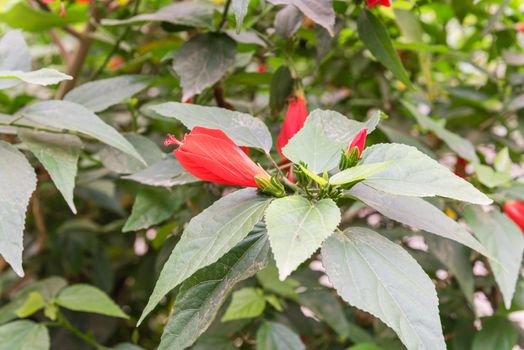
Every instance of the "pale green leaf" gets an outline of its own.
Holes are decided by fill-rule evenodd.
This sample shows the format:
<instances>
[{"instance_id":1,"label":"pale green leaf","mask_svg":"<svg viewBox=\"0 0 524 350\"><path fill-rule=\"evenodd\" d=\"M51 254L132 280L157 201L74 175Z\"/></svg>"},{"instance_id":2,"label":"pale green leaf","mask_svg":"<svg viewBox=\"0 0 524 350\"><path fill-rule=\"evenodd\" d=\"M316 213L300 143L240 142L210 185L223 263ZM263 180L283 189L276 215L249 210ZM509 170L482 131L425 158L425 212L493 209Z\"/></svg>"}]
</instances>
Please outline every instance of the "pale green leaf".
<instances>
[{"instance_id":1,"label":"pale green leaf","mask_svg":"<svg viewBox=\"0 0 524 350\"><path fill-rule=\"evenodd\" d=\"M484 185L490 188L492 188L509 183L513 177L509 173L503 172L499 172L495 171L490 167L486 165L478 164L473 164L475 171L479 181Z\"/></svg>"},{"instance_id":2,"label":"pale green leaf","mask_svg":"<svg viewBox=\"0 0 524 350\"><path fill-rule=\"evenodd\" d=\"M364 164L355 166L342 171L334 175L329 179L329 183L335 185L339 185L352 183L356 182L361 181L373 175L386 169L390 166L391 162L388 161L384 162L369 164Z\"/></svg>"},{"instance_id":3,"label":"pale green leaf","mask_svg":"<svg viewBox=\"0 0 524 350\"><path fill-rule=\"evenodd\" d=\"M177 208L183 203L184 198L179 192L166 189L149 187L143 189L137 194L133 205L131 214L127 220L122 230L123 232L136 231L142 229L146 229L154 225L158 224L172 216Z\"/></svg>"},{"instance_id":4,"label":"pale green leaf","mask_svg":"<svg viewBox=\"0 0 524 350\"><path fill-rule=\"evenodd\" d=\"M33 314L46 306L46 302L43 296L39 292L35 291L34 292L30 292L26 300L15 312L16 315L21 318L25 318Z\"/></svg>"},{"instance_id":5,"label":"pale green leaf","mask_svg":"<svg viewBox=\"0 0 524 350\"><path fill-rule=\"evenodd\" d=\"M276 322L264 322L257 331L256 336L256 350L304 350L306 349L299 336L286 326Z\"/></svg>"},{"instance_id":6,"label":"pale green leaf","mask_svg":"<svg viewBox=\"0 0 524 350\"><path fill-rule=\"evenodd\" d=\"M174 118L182 122L187 128L191 129L196 126L222 130L227 135L238 145L241 146L260 148L268 152L271 148L272 144L272 140L271 135L266 125L260 120L248 114L215 107L209 107L173 102L169 102L149 107L149 108L163 117Z\"/></svg>"},{"instance_id":7,"label":"pale green leaf","mask_svg":"<svg viewBox=\"0 0 524 350\"><path fill-rule=\"evenodd\" d=\"M74 102L82 105L94 112L99 112L119 103L141 91L147 87L151 81L149 77L137 75L122 75L117 77L93 81L81 85L72 90L64 96L64 100Z\"/></svg>"},{"instance_id":8,"label":"pale green leaf","mask_svg":"<svg viewBox=\"0 0 524 350\"><path fill-rule=\"evenodd\" d=\"M65 288L59 293L56 299L56 304L71 310L84 312L95 313L115 317L123 318L127 319L129 317L121 310L119 306L112 301L104 292L97 288L86 284L77 284Z\"/></svg>"},{"instance_id":9,"label":"pale green leaf","mask_svg":"<svg viewBox=\"0 0 524 350\"><path fill-rule=\"evenodd\" d=\"M0 326L0 350L50 350L50 338L46 327L31 321L25 320L20 320Z\"/></svg>"},{"instance_id":10,"label":"pale green leaf","mask_svg":"<svg viewBox=\"0 0 524 350\"><path fill-rule=\"evenodd\" d=\"M495 158L494 163L494 168L499 172L510 172L512 166L512 162L510 157L508 148L504 147L503 149L498 152Z\"/></svg>"},{"instance_id":11,"label":"pale green leaf","mask_svg":"<svg viewBox=\"0 0 524 350\"><path fill-rule=\"evenodd\" d=\"M413 147L400 144L378 144L367 148L363 151L361 164L369 164L387 161L393 161L387 169L366 179L364 183L376 189L393 194L419 197L440 196L473 203L487 205L493 201L465 180L453 174L450 170Z\"/></svg>"},{"instance_id":12,"label":"pale green leaf","mask_svg":"<svg viewBox=\"0 0 524 350\"><path fill-rule=\"evenodd\" d=\"M35 189L37 180L34 170L22 153L21 153L13 146L3 141L0 141L0 246L0 253L7 262L20 277L24 275L22 266L23 234L25 223L25 214L31 195Z\"/></svg>"},{"instance_id":13,"label":"pale green leaf","mask_svg":"<svg viewBox=\"0 0 524 350\"><path fill-rule=\"evenodd\" d=\"M505 215L497 211L483 212L481 209L470 206L465 209L464 216L476 236L493 258L489 259L492 271L496 281L500 288L506 308L510 308L514 293L522 262L522 258L524 251L524 237L521 230Z\"/></svg>"},{"instance_id":14,"label":"pale green leaf","mask_svg":"<svg viewBox=\"0 0 524 350\"><path fill-rule=\"evenodd\" d=\"M334 36L335 12L333 8L333 4L331 0L267 0L271 3L277 5L292 5L296 7L306 16L326 29L332 37Z\"/></svg>"},{"instance_id":15,"label":"pale green leaf","mask_svg":"<svg viewBox=\"0 0 524 350\"><path fill-rule=\"evenodd\" d=\"M250 0L232 0L231 7L235 15L236 21L236 28L237 32L240 32L242 25L244 19L247 13Z\"/></svg>"},{"instance_id":16,"label":"pale green leaf","mask_svg":"<svg viewBox=\"0 0 524 350\"><path fill-rule=\"evenodd\" d=\"M387 30L383 23L378 18L374 16L372 12L367 10L364 10L360 12L357 23L359 36L364 44L379 61L395 75L395 77L409 87L413 87L408 75L392 43Z\"/></svg>"},{"instance_id":17,"label":"pale green leaf","mask_svg":"<svg viewBox=\"0 0 524 350\"><path fill-rule=\"evenodd\" d=\"M421 198L405 196L394 195L376 190L363 183L356 185L350 190L347 193L357 198L383 215L389 218L412 227L432 233L442 237L456 241L481 253L482 254L489 255L485 248L469 233L460 225L434 206Z\"/></svg>"},{"instance_id":18,"label":"pale green leaf","mask_svg":"<svg viewBox=\"0 0 524 350\"><path fill-rule=\"evenodd\" d=\"M139 324L145 317L158 303L166 294L198 270L215 262L243 239L262 218L266 208L271 202L270 198L257 195L256 190L249 188L240 190L223 197L191 220L163 268L159 278L139 321Z\"/></svg>"},{"instance_id":19,"label":"pale green leaf","mask_svg":"<svg viewBox=\"0 0 524 350\"><path fill-rule=\"evenodd\" d=\"M432 132L443 141L454 151L460 156L465 159L475 163L479 162L478 156L476 154L475 147L469 140L449 131L440 124L418 111L416 107L410 103L404 100L401 101L404 106L415 118L422 127Z\"/></svg>"},{"instance_id":20,"label":"pale green leaf","mask_svg":"<svg viewBox=\"0 0 524 350\"><path fill-rule=\"evenodd\" d=\"M22 124L27 120L34 123L58 130L72 130L92 137L100 141L118 149L134 157L140 161L145 162L142 158L129 142L112 127L105 123L95 114L82 105L67 101L51 100L33 104L18 113L24 117L18 122Z\"/></svg>"},{"instance_id":21,"label":"pale green leaf","mask_svg":"<svg viewBox=\"0 0 524 350\"><path fill-rule=\"evenodd\" d=\"M76 135L56 134L25 130L21 128L17 131L19 137L45 168L49 174L55 185L60 192L71 209L73 213L77 213L73 198L73 194L78 167L77 165L80 153L83 145L80 139Z\"/></svg>"},{"instance_id":22,"label":"pale green leaf","mask_svg":"<svg viewBox=\"0 0 524 350\"><path fill-rule=\"evenodd\" d=\"M322 242L334 232L341 219L340 210L332 199L327 198L314 203L301 196L296 195L274 200L269 206L266 212L265 217L271 247L279 272L280 281L288 276L303 262L307 259L321 246Z\"/></svg>"},{"instance_id":23,"label":"pale green leaf","mask_svg":"<svg viewBox=\"0 0 524 350\"><path fill-rule=\"evenodd\" d=\"M300 286L300 282L291 278L288 278L281 282L278 278L278 270L274 262L273 262L261 271L256 274L256 277L258 281L266 291L272 292L284 297L295 300L297 296L295 289Z\"/></svg>"},{"instance_id":24,"label":"pale green leaf","mask_svg":"<svg viewBox=\"0 0 524 350\"><path fill-rule=\"evenodd\" d=\"M29 50L26 44L21 31L19 30L12 30L5 33L0 40L0 71L23 71L25 72L31 70L31 58ZM21 81L17 80L8 80L0 79L0 90L18 85Z\"/></svg>"},{"instance_id":25,"label":"pale green leaf","mask_svg":"<svg viewBox=\"0 0 524 350\"><path fill-rule=\"evenodd\" d=\"M105 146L98 152L98 156L105 167L110 170L120 174L130 174L139 172L147 168L142 162L140 162L135 158L121 151L109 146ZM164 153L159 148L151 139L141 135L132 133L125 133L123 135L126 139L144 159L148 166L152 166L162 161L164 157Z\"/></svg>"},{"instance_id":26,"label":"pale green leaf","mask_svg":"<svg viewBox=\"0 0 524 350\"><path fill-rule=\"evenodd\" d=\"M195 341L210 325L230 292L237 283L251 276L264 267L268 262L270 250L265 231L255 228L254 232L216 262L198 271L181 284L171 318L165 328L158 350L181 349L192 345Z\"/></svg>"},{"instance_id":27,"label":"pale green leaf","mask_svg":"<svg viewBox=\"0 0 524 350\"><path fill-rule=\"evenodd\" d=\"M85 5L78 5L72 4L67 7L67 16L60 16L59 12L44 11L33 7L28 3L24 1L13 1L14 5L7 8L0 13L0 21L12 28L18 28L30 32L41 33L49 29L57 27L61 28L69 24L84 22L88 19L88 12ZM1 2L4 4L7 2Z\"/></svg>"},{"instance_id":28,"label":"pale green leaf","mask_svg":"<svg viewBox=\"0 0 524 350\"><path fill-rule=\"evenodd\" d=\"M232 299L222 318L222 322L247 318L254 318L260 316L265 309L266 303L263 292L259 289L248 287L239 290L233 293Z\"/></svg>"},{"instance_id":29,"label":"pale green leaf","mask_svg":"<svg viewBox=\"0 0 524 350\"><path fill-rule=\"evenodd\" d=\"M375 130L381 118L382 112L378 111L371 116L368 120L361 122L351 119L349 119L345 116L335 111L328 110L314 109L307 118L319 118L324 132L327 137L339 143L342 149L346 149L357 134L364 128L368 129L367 134L369 134Z\"/></svg>"},{"instance_id":30,"label":"pale green leaf","mask_svg":"<svg viewBox=\"0 0 524 350\"><path fill-rule=\"evenodd\" d=\"M303 162L307 165L307 169L314 173L320 173L331 170L337 166L340 160L342 147L339 143L327 137L322 125L322 121L319 116L310 114L307 119L302 129L293 136L282 151L287 158L296 164Z\"/></svg>"},{"instance_id":31,"label":"pale green leaf","mask_svg":"<svg viewBox=\"0 0 524 350\"><path fill-rule=\"evenodd\" d=\"M27 83L31 84L42 85L44 86L57 84L62 81L67 80L72 80L73 78L66 74L60 72L54 69L47 68L43 68L35 71L26 72L22 71L12 71L0 70L0 79L14 80L20 80Z\"/></svg>"},{"instance_id":32,"label":"pale green leaf","mask_svg":"<svg viewBox=\"0 0 524 350\"><path fill-rule=\"evenodd\" d=\"M176 159L172 157L169 157L165 159L131 175L125 176L123 178L135 181L143 184L153 186L168 187L201 181L189 173L188 173Z\"/></svg>"},{"instance_id":33,"label":"pale green leaf","mask_svg":"<svg viewBox=\"0 0 524 350\"><path fill-rule=\"evenodd\" d=\"M377 317L394 330L408 349L446 349L439 316L438 300L434 285L431 280L413 258L399 246L369 229L352 227L341 233L333 234L322 246L322 257L327 275L342 298L353 306L368 312Z\"/></svg>"}]
</instances>

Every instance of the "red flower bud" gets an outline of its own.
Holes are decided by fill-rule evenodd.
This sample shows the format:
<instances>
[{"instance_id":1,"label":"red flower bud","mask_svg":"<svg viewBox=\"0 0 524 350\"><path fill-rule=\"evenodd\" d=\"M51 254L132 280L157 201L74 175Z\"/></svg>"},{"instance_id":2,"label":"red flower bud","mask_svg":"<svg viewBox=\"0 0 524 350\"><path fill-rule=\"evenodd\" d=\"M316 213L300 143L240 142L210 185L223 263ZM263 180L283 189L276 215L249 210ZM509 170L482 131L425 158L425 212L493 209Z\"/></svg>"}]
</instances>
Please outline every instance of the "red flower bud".
<instances>
[{"instance_id":1,"label":"red flower bud","mask_svg":"<svg viewBox=\"0 0 524 350\"><path fill-rule=\"evenodd\" d=\"M284 148L292 137L302 128L305 122L308 113L307 109L306 102L302 97L297 96L289 105L286 114L283 124L277 139L277 149L280 155L285 158L282 152L282 148Z\"/></svg>"},{"instance_id":2,"label":"red flower bud","mask_svg":"<svg viewBox=\"0 0 524 350\"><path fill-rule=\"evenodd\" d=\"M457 162L456 162L454 171L455 175L456 175L462 178L466 178L467 176L466 168L467 164L467 162L464 158L460 157L457 157Z\"/></svg>"},{"instance_id":3,"label":"red flower bud","mask_svg":"<svg viewBox=\"0 0 524 350\"><path fill-rule=\"evenodd\" d=\"M514 221L520 228L523 232L524 234L524 202L522 201L510 201L505 203L503 208L506 215Z\"/></svg>"},{"instance_id":4,"label":"red flower bud","mask_svg":"<svg viewBox=\"0 0 524 350\"><path fill-rule=\"evenodd\" d=\"M518 22L515 27L517 31L522 32L524 33L524 22Z\"/></svg>"},{"instance_id":5,"label":"red flower bud","mask_svg":"<svg viewBox=\"0 0 524 350\"><path fill-rule=\"evenodd\" d=\"M365 147L365 143L367 134L367 128L363 128L363 129L359 131L350 144L347 151L349 153L355 147L359 148L358 149L358 157L359 159Z\"/></svg>"},{"instance_id":6,"label":"red flower bud","mask_svg":"<svg viewBox=\"0 0 524 350\"><path fill-rule=\"evenodd\" d=\"M190 133L186 135L183 141L180 141L170 134L164 143L166 146L173 145L179 146L173 153L184 168L194 176L203 180L227 185L253 187L257 187L255 180L255 176L270 178L268 174L258 165L253 162L225 133L220 130L201 127L194 127Z\"/></svg>"},{"instance_id":7,"label":"red flower bud","mask_svg":"<svg viewBox=\"0 0 524 350\"><path fill-rule=\"evenodd\" d=\"M391 5L390 0L367 0L367 6L370 8L378 6L383 6L390 7Z\"/></svg>"}]
</instances>

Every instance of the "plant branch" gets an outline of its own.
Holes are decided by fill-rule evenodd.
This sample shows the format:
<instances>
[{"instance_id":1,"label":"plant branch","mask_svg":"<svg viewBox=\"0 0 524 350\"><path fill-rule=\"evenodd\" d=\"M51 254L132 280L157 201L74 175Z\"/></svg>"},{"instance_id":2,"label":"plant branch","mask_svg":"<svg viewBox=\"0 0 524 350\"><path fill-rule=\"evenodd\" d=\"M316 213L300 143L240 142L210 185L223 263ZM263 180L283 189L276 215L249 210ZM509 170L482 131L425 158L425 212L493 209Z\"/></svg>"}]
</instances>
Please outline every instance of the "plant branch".
<instances>
[{"instance_id":1,"label":"plant branch","mask_svg":"<svg viewBox=\"0 0 524 350\"><path fill-rule=\"evenodd\" d=\"M122 42L130 31L131 25L128 25L125 29L123 33L118 37L113 46L109 52L104 59L101 65L95 71L91 76L89 80L95 80L104 70L111 58L119 49ZM133 9L132 16L135 16L138 12L139 7L140 3L140 0L136 0L135 4Z\"/></svg>"},{"instance_id":2,"label":"plant branch","mask_svg":"<svg viewBox=\"0 0 524 350\"><path fill-rule=\"evenodd\" d=\"M85 334L79 329L69 322L63 314L59 313L58 318L58 322L54 325L62 326L74 335L88 344L92 345L96 350L108 350L110 349L96 342L96 340L89 336Z\"/></svg>"},{"instance_id":3,"label":"plant branch","mask_svg":"<svg viewBox=\"0 0 524 350\"><path fill-rule=\"evenodd\" d=\"M219 30L222 30L227 20L227 18L229 10L231 4L231 0L227 0L226 5L225 3L224 12L223 10L221 21L218 27Z\"/></svg>"}]
</instances>

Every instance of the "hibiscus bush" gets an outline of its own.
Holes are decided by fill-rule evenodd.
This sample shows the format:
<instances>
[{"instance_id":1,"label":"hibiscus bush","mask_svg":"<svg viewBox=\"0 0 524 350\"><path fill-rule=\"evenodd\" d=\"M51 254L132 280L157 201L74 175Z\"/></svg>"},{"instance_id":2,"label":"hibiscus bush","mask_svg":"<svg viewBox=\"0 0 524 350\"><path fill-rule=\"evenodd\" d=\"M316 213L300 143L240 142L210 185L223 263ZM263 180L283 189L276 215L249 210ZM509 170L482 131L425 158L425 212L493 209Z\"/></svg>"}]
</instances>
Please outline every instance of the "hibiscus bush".
<instances>
[{"instance_id":1,"label":"hibiscus bush","mask_svg":"<svg viewBox=\"0 0 524 350\"><path fill-rule=\"evenodd\" d=\"M522 272L524 237L524 3L519 0L68 0L9 0L0 5L0 350L95 349L138 350L142 349L373 350L407 349L508 350L524 348L524 280Z\"/></svg>"}]
</instances>

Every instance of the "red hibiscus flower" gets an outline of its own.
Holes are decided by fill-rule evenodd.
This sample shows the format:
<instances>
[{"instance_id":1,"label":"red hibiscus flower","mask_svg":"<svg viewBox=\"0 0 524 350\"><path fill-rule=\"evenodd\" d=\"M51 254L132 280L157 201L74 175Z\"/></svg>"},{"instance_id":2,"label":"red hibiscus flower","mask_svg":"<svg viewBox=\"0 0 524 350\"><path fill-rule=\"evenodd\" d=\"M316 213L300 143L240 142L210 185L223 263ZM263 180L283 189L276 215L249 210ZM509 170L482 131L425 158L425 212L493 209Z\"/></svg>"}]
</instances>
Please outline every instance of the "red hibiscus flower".
<instances>
[{"instance_id":1,"label":"red hibiscus flower","mask_svg":"<svg viewBox=\"0 0 524 350\"><path fill-rule=\"evenodd\" d=\"M350 144L347 151L349 154L355 147L358 151L358 159L360 159L360 157L364 149L367 133L368 128L363 128L354 138Z\"/></svg>"},{"instance_id":2,"label":"red hibiscus flower","mask_svg":"<svg viewBox=\"0 0 524 350\"><path fill-rule=\"evenodd\" d=\"M285 158L282 152L282 148L284 148L292 137L302 128L305 122L308 113L307 109L306 102L302 97L297 96L289 105L286 114L283 124L277 139L277 149L280 155Z\"/></svg>"},{"instance_id":3,"label":"red hibiscus flower","mask_svg":"<svg viewBox=\"0 0 524 350\"><path fill-rule=\"evenodd\" d=\"M184 168L194 176L203 180L227 185L251 187L258 187L255 178L269 180L270 176L258 165L253 162L223 131L215 129L210 129L202 127L194 127L190 133L185 135L184 141L180 141L170 134L164 143L166 146L171 145L178 145L179 147L173 152L175 156Z\"/></svg>"},{"instance_id":4,"label":"red hibiscus flower","mask_svg":"<svg viewBox=\"0 0 524 350\"><path fill-rule=\"evenodd\" d=\"M383 6L390 7L391 5L390 0L367 0L367 6L370 8L378 6Z\"/></svg>"},{"instance_id":5,"label":"red hibiscus flower","mask_svg":"<svg viewBox=\"0 0 524 350\"><path fill-rule=\"evenodd\" d=\"M347 149L342 155L339 165L340 170L344 170L352 167L357 164L358 160L359 160L364 149L367 133L368 128L364 128L360 130L351 142Z\"/></svg>"},{"instance_id":6,"label":"red hibiscus flower","mask_svg":"<svg viewBox=\"0 0 524 350\"><path fill-rule=\"evenodd\" d=\"M510 201L506 203L505 203L503 208L506 215L514 221L520 228L523 232L524 234L524 202L522 201Z\"/></svg>"}]
</instances>

